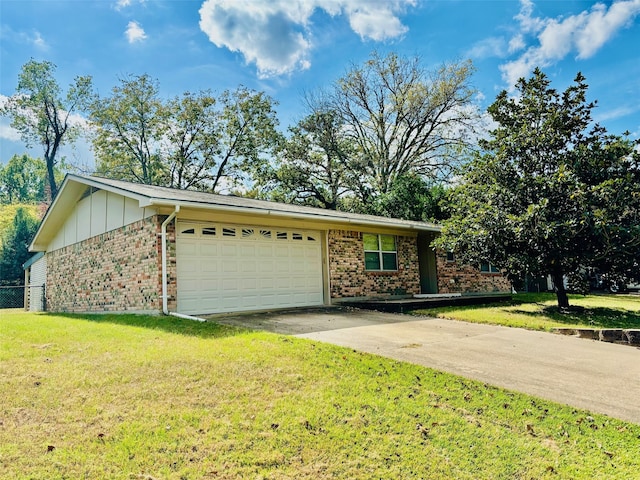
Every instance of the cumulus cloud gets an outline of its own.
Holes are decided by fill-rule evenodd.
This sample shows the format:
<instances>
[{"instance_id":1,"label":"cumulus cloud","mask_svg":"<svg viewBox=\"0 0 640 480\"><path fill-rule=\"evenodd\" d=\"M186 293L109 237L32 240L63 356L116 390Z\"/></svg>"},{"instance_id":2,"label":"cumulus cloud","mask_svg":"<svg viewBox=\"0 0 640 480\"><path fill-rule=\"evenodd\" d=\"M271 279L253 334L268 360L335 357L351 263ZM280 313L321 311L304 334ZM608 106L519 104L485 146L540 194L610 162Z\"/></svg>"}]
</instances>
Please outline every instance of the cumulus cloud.
<instances>
[{"instance_id":1,"label":"cumulus cloud","mask_svg":"<svg viewBox=\"0 0 640 480\"><path fill-rule=\"evenodd\" d=\"M550 18L534 17L532 0L521 0L521 10L515 18L518 22L520 31L509 43L515 48L511 51L520 51L525 47L524 39L526 34L535 36L535 44L525 49L519 57L500 66L503 78L512 87L520 77L525 77L537 66L543 68L550 65L572 53L579 59L585 59L592 56L621 29L631 25L636 16L640 15L640 0L617 0L608 7L602 3L597 3L590 9L568 17Z\"/></svg>"},{"instance_id":2,"label":"cumulus cloud","mask_svg":"<svg viewBox=\"0 0 640 480\"><path fill-rule=\"evenodd\" d=\"M147 36L144 30L137 21L130 21L125 32L125 35L129 43L131 44L145 40Z\"/></svg>"},{"instance_id":3,"label":"cumulus cloud","mask_svg":"<svg viewBox=\"0 0 640 480\"><path fill-rule=\"evenodd\" d=\"M416 4L416 0L387 0L383 2L378 0L274 0L267 2L257 2L253 0L205 0L200 10L200 28L216 46L240 53L244 56L246 62L255 64L261 78L287 74L297 70L304 70L310 66L309 55L313 45L311 16L319 9L333 17L346 16L352 30L364 40L382 41L402 36L407 30L398 17L407 7Z\"/></svg>"}]
</instances>

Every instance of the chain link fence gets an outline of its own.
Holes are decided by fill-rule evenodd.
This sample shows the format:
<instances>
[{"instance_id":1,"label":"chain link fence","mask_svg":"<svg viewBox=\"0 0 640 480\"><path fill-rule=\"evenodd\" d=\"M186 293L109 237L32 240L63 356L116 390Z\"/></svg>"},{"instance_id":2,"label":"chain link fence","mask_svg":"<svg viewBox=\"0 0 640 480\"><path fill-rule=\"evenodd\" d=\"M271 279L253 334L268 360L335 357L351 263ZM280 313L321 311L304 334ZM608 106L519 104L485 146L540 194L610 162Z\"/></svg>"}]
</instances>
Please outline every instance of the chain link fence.
<instances>
[{"instance_id":1,"label":"chain link fence","mask_svg":"<svg viewBox=\"0 0 640 480\"><path fill-rule=\"evenodd\" d=\"M0 309L19 308L27 308L33 311L42 311L46 310L45 295L45 289L44 285L32 285L28 286L0 286Z\"/></svg>"}]
</instances>

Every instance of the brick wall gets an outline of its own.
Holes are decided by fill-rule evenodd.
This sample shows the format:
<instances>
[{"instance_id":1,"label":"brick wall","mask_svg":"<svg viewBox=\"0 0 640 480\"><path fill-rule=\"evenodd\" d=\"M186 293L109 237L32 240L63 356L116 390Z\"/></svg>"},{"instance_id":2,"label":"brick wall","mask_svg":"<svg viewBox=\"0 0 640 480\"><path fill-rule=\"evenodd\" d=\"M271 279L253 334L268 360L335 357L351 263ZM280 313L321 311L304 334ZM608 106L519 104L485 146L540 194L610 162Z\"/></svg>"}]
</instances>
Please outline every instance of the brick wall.
<instances>
[{"instance_id":1,"label":"brick wall","mask_svg":"<svg viewBox=\"0 0 640 480\"><path fill-rule=\"evenodd\" d=\"M362 232L339 230L330 230L328 236L329 262L329 273L332 298L359 297L394 295L412 295L420 292L417 246L417 239L413 237L398 236L396 246L398 254L398 271L381 272L366 271L364 261L364 249Z\"/></svg>"},{"instance_id":2,"label":"brick wall","mask_svg":"<svg viewBox=\"0 0 640 480\"><path fill-rule=\"evenodd\" d=\"M468 265L461 265L456 261L448 261L446 252L438 251L436 254L438 289L438 293L478 293L511 292L511 286L509 280L501 274L497 273L484 273L480 272L479 268Z\"/></svg>"},{"instance_id":3,"label":"brick wall","mask_svg":"<svg viewBox=\"0 0 640 480\"><path fill-rule=\"evenodd\" d=\"M51 311L80 312L128 311L161 311L161 256L160 227L162 219L154 216L88 239L78 243L47 253L47 309ZM174 280L169 290L175 302L175 247L170 255L169 277Z\"/></svg>"}]
</instances>

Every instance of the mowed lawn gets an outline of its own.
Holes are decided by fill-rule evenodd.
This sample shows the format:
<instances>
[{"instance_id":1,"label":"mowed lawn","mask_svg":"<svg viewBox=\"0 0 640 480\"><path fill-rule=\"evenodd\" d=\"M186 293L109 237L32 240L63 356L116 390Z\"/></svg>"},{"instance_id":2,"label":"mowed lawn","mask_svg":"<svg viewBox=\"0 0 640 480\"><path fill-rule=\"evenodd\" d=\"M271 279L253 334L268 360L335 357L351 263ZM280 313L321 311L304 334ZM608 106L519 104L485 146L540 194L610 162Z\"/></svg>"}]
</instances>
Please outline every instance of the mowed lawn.
<instances>
[{"instance_id":1,"label":"mowed lawn","mask_svg":"<svg viewBox=\"0 0 640 480\"><path fill-rule=\"evenodd\" d=\"M127 315L99 316L67 316L0 310L0 479L315 479L640 479L640 426L496 388L429 369L306 340L172 318Z\"/></svg>"},{"instance_id":2,"label":"mowed lawn","mask_svg":"<svg viewBox=\"0 0 640 480\"><path fill-rule=\"evenodd\" d=\"M418 315L424 315L480 323L492 324L546 331L559 327L608 328L640 329L640 295L569 295L570 305L577 308L565 313L558 312L556 296L552 293L541 293L539 294L514 294L511 302L469 306L457 306L418 310L411 313Z\"/></svg>"}]
</instances>

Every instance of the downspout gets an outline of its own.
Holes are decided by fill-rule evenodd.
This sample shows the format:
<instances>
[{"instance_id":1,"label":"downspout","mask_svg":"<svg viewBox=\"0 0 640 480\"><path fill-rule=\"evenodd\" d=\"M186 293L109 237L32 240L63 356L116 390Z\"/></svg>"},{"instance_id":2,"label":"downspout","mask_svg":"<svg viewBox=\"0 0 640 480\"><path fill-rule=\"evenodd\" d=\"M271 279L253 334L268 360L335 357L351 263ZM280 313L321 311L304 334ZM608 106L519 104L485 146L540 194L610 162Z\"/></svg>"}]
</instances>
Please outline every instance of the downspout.
<instances>
[{"instance_id":1,"label":"downspout","mask_svg":"<svg viewBox=\"0 0 640 480\"><path fill-rule=\"evenodd\" d=\"M162 310L165 315L169 315L168 306L168 297L167 274L167 245L166 238L167 234L166 230L167 226L176 216L180 210L180 206L176 205L174 211L164 221L161 226L161 240L162 244L161 248L162 272Z\"/></svg>"},{"instance_id":2,"label":"downspout","mask_svg":"<svg viewBox=\"0 0 640 480\"><path fill-rule=\"evenodd\" d=\"M204 319L174 312L169 312L168 307L167 261L167 237L166 227L176 216L180 209L180 205L175 205L175 209L161 225L161 237L162 245L161 249L162 263L162 308L163 314L196 321L204 322Z\"/></svg>"}]
</instances>

